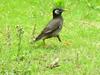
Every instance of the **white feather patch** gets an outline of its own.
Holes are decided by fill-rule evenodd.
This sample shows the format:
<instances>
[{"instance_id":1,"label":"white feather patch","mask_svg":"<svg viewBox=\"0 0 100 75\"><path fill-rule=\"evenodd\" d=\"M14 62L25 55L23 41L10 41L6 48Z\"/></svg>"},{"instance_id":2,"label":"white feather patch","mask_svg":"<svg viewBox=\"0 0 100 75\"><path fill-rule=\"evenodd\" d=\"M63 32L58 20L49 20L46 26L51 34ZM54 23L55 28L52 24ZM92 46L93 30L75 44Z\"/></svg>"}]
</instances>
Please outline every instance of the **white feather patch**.
<instances>
[{"instance_id":1,"label":"white feather patch","mask_svg":"<svg viewBox=\"0 0 100 75\"><path fill-rule=\"evenodd\" d=\"M55 10L55 14L59 14L59 10Z\"/></svg>"}]
</instances>

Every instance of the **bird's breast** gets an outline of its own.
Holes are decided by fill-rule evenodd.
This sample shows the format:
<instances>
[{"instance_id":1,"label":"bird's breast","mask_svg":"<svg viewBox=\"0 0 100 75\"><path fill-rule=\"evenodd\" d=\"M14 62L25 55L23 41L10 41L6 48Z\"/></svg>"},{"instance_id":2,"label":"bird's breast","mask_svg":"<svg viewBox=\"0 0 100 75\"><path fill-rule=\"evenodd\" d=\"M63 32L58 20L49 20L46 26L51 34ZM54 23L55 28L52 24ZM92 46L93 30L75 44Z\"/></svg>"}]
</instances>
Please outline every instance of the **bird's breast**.
<instances>
[{"instance_id":1,"label":"bird's breast","mask_svg":"<svg viewBox=\"0 0 100 75\"><path fill-rule=\"evenodd\" d=\"M57 29L55 29L57 30L53 32L52 35L58 35L62 28L63 22L64 21L61 21Z\"/></svg>"}]
</instances>

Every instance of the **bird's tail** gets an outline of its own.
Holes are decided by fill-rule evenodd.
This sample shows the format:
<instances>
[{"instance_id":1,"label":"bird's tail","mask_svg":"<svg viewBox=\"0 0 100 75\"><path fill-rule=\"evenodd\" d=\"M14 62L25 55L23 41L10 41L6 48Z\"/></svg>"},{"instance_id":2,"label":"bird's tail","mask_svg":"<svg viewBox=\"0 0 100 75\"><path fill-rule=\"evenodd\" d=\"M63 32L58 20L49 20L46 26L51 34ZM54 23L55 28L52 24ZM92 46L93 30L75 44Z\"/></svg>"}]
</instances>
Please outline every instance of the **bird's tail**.
<instances>
[{"instance_id":1,"label":"bird's tail","mask_svg":"<svg viewBox=\"0 0 100 75\"><path fill-rule=\"evenodd\" d=\"M42 39L43 39L44 35L41 34L39 35L34 39L32 39L31 44L32 44Z\"/></svg>"},{"instance_id":2,"label":"bird's tail","mask_svg":"<svg viewBox=\"0 0 100 75\"><path fill-rule=\"evenodd\" d=\"M38 35L34 41L36 41L34 42L38 41L42 39L44 35L40 35L42 34Z\"/></svg>"}]
</instances>

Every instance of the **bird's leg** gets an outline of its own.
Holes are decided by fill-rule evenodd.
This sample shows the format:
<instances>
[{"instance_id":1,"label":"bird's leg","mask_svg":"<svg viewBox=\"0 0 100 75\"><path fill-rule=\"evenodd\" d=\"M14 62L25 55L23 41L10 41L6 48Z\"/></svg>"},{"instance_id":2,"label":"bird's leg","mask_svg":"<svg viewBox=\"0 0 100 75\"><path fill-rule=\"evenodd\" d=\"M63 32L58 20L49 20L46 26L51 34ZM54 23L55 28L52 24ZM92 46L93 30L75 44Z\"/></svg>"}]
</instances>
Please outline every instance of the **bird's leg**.
<instances>
[{"instance_id":1,"label":"bird's leg","mask_svg":"<svg viewBox=\"0 0 100 75\"><path fill-rule=\"evenodd\" d=\"M60 36L58 34L57 37L60 42L61 42Z\"/></svg>"},{"instance_id":2,"label":"bird's leg","mask_svg":"<svg viewBox=\"0 0 100 75\"><path fill-rule=\"evenodd\" d=\"M43 43L45 46L45 39L43 39Z\"/></svg>"}]
</instances>

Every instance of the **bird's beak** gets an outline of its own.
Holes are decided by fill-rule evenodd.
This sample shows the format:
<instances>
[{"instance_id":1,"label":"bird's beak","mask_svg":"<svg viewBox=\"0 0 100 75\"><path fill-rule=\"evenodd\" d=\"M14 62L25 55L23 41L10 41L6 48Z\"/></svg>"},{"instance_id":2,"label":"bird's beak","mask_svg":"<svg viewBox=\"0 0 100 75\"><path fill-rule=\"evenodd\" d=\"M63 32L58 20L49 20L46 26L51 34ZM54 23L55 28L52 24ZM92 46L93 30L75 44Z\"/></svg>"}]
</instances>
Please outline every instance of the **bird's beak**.
<instances>
[{"instance_id":1,"label":"bird's beak","mask_svg":"<svg viewBox=\"0 0 100 75\"><path fill-rule=\"evenodd\" d=\"M63 9L63 11L67 11L69 9Z\"/></svg>"}]
</instances>

